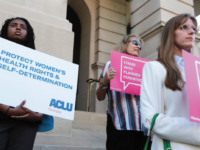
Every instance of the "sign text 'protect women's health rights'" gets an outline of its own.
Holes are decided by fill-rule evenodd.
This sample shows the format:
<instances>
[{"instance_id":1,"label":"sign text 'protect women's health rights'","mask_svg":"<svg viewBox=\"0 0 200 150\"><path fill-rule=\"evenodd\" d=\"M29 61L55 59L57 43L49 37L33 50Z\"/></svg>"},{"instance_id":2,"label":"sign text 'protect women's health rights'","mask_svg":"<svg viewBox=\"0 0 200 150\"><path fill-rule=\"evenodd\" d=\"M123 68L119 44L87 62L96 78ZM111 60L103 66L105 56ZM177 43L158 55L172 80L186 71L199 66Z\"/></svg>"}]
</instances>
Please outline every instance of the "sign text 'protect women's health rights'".
<instances>
[{"instance_id":1,"label":"sign text 'protect women's health rights'","mask_svg":"<svg viewBox=\"0 0 200 150\"><path fill-rule=\"evenodd\" d=\"M74 116L76 93L78 74L78 65L72 63L46 54L23 46L9 41L4 39L0 38L0 89L1 93L0 98L0 104L3 104L15 107L19 105L23 100L26 100L25 107L33 111L54 116L59 117L66 119L73 120Z\"/></svg>"},{"instance_id":2,"label":"sign text 'protect women's health rights'","mask_svg":"<svg viewBox=\"0 0 200 150\"><path fill-rule=\"evenodd\" d=\"M111 51L111 67L115 69L116 73L115 78L111 80L111 84L110 89L116 91L132 94L140 95L140 90L142 79L142 71L143 67L148 60L141 58L132 56L122 53L117 52L115 51Z\"/></svg>"}]
</instances>

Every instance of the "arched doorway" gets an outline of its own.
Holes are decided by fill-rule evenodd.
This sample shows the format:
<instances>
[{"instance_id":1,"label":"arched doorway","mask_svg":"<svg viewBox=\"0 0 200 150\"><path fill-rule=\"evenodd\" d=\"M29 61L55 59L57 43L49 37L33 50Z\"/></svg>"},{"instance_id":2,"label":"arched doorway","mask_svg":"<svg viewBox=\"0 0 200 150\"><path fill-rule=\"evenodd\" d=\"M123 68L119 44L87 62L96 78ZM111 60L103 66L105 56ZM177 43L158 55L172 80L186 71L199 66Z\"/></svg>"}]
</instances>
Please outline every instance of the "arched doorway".
<instances>
[{"instance_id":1,"label":"arched doorway","mask_svg":"<svg viewBox=\"0 0 200 150\"><path fill-rule=\"evenodd\" d=\"M73 63L78 64L79 66L80 60L80 52L81 36L81 24L79 19L77 15L72 8L68 5L67 8L67 21L68 19L71 24L72 22L73 27L72 25L72 30L74 33L74 42L73 57Z\"/></svg>"},{"instance_id":2,"label":"arched doorway","mask_svg":"<svg viewBox=\"0 0 200 150\"><path fill-rule=\"evenodd\" d=\"M77 15L72 8L68 5L67 8L67 21L68 19L71 24L72 22L72 30L74 33L74 37L73 52L73 58L72 62L78 65L80 65L80 55L81 39L81 24L79 19ZM78 94L78 90L77 88L77 92L76 96ZM79 86L78 81L77 86L77 87ZM76 106L75 109L77 109Z\"/></svg>"},{"instance_id":3,"label":"arched doorway","mask_svg":"<svg viewBox=\"0 0 200 150\"><path fill-rule=\"evenodd\" d=\"M72 29L75 35L74 42L73 62L77 64L79 64L79 71L78 84L76 102L76 110L88 111L87 110L88 104L87 99L88 101L88 85L86 81L89 77L89 73L91 68L90 63L90 33L91 19L89 10L86 4L83 0L72 0L68 2L67 15L67 19L72 23L73 29Z\"/></svg>"}]
</instances>

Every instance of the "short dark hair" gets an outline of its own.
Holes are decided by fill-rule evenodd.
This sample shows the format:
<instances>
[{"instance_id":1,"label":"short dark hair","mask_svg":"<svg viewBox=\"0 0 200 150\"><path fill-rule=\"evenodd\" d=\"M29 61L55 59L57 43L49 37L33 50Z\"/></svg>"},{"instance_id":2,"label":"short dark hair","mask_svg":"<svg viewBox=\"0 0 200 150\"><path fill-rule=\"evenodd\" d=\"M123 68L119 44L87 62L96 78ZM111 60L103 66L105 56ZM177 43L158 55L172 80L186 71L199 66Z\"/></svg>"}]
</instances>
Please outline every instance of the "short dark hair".
<instances>
[{"instance_id":1,"label":"short dark hair","mask_svg":"<svg viewBox=\"0 0 200 150\"><path fill-rule=\"evenodd\" d=\"M12 18L5 20L5 21L2 26L0 33L0 37L5 39L9 40L7 34L8 26L10 22L17 19L21 20L25 22L27 26L27 34L25 42L24 41L23 45L30 48L35 49L35 42L34 44L35 36L34 31L32 27L28 21L29 20L27 20L24 18L18 17L14 17L16 18Z\"/></svg>"}]
</instances>

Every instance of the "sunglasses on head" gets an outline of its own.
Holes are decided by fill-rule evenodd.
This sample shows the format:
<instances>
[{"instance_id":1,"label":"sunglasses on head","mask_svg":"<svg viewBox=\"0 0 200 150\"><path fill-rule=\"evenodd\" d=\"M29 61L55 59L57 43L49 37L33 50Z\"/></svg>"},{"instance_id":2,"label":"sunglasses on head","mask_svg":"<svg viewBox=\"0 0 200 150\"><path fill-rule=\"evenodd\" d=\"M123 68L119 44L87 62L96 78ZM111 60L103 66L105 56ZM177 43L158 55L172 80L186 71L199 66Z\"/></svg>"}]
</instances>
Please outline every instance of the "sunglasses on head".
<instances>
[{"instance_id":1,"label":"sunglasses on head","mask_svg":"<svg viewBox=\"0 0 200 150\"><path fill-rule=\"evenodd\" d=\"M199 27L194 26L190 26L186 24L182 25L181 24L181 29L184 30L188 31L191 27L196 34L199 29L197 28Z\"/></svg>"},{"instance_id":2,"label":"sunglasses on head","mask_svg":"<svg viewBox=\"0 0 200 150\"><path fill-rule=\"evenodd\" d=\"M133 40L129 42L133 42L131 43L137 46L139 46L139 47L141 51L141 47L142 48L140 43L138 41L134 40Z\"/></svg>"}]
</instances>

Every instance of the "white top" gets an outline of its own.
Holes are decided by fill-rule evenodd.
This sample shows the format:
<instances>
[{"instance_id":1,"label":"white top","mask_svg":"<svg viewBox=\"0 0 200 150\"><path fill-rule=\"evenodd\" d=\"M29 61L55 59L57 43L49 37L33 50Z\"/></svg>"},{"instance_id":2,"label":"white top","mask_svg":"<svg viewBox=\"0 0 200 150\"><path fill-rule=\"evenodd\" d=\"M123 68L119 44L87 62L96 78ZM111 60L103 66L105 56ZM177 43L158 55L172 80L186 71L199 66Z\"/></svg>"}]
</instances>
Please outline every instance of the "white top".
<instances>
[{"instance_id":1,"label":"white top","mask_svg":"<svg viewBox=\"0 0 200 150\"><path fill-rule=\"evenodd\" d=\"M193 122L189 121L189 112L186 85L184 87L181 91L173 91L165 87L164 83L166 75L166 70L161 63L156 61L152 61L145 64L143 71L143 76L141 88L141 95L140 100L141 104L142 120L143 124L149 129L150 129L151 122L154 114L159 113L153 128L154 137L151 149L154 150L163 150L164 148L162 139L170 140L171 146L173 150L200 150L200 124ZM183 62L180 58L175 56L175 59L181 71L182 75L185 81L185 75L183 65L179 63Z\"/></svg>"}]
</instances>

